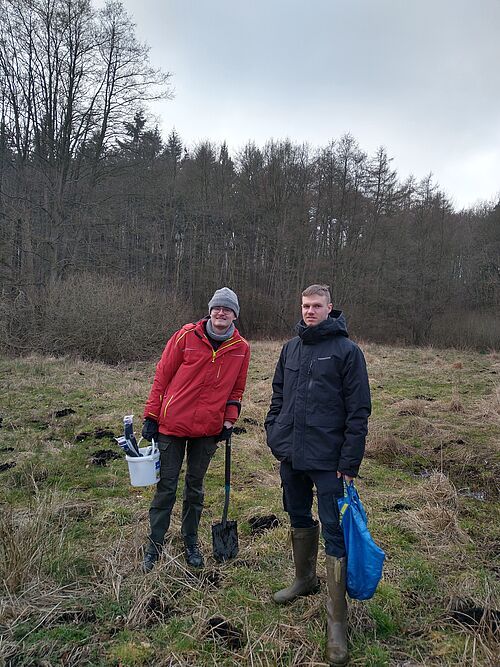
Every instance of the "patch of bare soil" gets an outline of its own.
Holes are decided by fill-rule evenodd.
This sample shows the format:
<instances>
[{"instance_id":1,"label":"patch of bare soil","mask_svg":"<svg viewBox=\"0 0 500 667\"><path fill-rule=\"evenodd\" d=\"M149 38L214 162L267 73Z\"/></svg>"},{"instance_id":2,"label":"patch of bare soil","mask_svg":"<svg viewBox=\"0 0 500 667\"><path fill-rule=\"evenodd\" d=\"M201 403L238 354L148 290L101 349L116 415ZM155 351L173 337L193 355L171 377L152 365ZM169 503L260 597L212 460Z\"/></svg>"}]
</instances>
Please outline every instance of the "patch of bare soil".
<instances>
[{"instance_id":1,"label":"patch of bare soil","mask_svg":"<svg viewBox=\"0 0 500 667\"><path fill-rule=\"evenodd\" d=\"M486 632L490 632L495 635L500 639L500 611L486 606L479 606L469 599L458 599L451 600L448 610L449 617L460 625L480 629Z\"/></svg>"},{"instance_id":2,"label":"patch of bare soil","mask_svg":"<svg viewBox=\"0 0 500 667\"><path fill-rule=\"evenodd\" d=\"M117 459L122 458L119 453L112 450L97 450L93 455L91 461L92 465L103 466L107 466L108 461Z\"/></svg>"},{"instance_id":3,"label":"patch of bare soil","mask_svg":"<svg viewBox=\"0 0 500 667\"><path fill-rule=\"evenodd\" d=\"M215 616L207 620L207 636L211 636L216 639L221 640L231 648L236 649L240 648L243 644L243 634L241 630L233 624L219 616Z\"/></svg>"},{"instance_id":4,"label":"patch of bare soil","mask_svg":"<svg viewBox=\"0 0 500 667\"><path fill-rule=\"evenodd\" d=\"M248 522L250 526L252 534L258 534L263 533L267 530L272 529L278 527L281 523L277 516L273 514L269 515L263 516L254 516L249 518Z\"/></svg>"}]
</instances>

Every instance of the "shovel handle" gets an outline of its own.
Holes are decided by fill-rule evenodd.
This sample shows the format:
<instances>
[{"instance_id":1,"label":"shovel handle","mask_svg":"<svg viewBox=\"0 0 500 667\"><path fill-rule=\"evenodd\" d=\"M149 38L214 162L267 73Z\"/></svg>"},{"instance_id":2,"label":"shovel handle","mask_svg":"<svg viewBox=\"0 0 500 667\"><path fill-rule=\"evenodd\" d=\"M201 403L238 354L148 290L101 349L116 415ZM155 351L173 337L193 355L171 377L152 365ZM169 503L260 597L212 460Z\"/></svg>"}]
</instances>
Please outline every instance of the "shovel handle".
<instances>
[{"instance_id":1,"label":"shovel handle","mask_svg":"<svg viewBox=\"0 0 500 667\"><path fill-rule=\"evenodd\" d=\"M225 485L230 487L231 469L231 436L229 436L225 443Z\"/></svg>"},{"instance_id":2,"label":"shovel handle","mask_svg":"<svg viewBox=\"0 0 500 667\"><path fill-rule=\"evenodd\" d=\"M222 523L224 529L226 527L227 517L229 502L230 488L231 466L231 436L229 436L226 441L225 446L225 497L223 513L222 518Z\"/></svg>"}]
</instances>

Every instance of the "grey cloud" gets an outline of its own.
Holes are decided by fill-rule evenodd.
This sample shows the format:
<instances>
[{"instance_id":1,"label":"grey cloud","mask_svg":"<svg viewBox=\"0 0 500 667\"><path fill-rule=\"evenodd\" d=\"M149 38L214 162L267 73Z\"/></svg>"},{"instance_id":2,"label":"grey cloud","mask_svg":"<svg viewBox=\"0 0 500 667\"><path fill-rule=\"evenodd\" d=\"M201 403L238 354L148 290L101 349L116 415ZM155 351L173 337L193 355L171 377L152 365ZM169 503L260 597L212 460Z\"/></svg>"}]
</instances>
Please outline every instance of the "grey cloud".
<instances>
[{"instance_id":1,"label":"grey cloud","mask_svg":"<svg viewBox=\"0 0 500 667\"><path fill-rule=\"evenodd\" d=\"M494 0L255 0L250 3L234 0L124 0L125 7L134 15L140 37L150 43L153 62L173 72L177 99L160 106L165 132L175 125L187 143L203 138L226 139L235 148L252 139L288 136L298 142L307 140L323 144L349 130L368 151L381 144L395 157L395 166L422 176L432 170L440 184L461 203L496 194L485 189L492 186L491 166L500 163L500 153L493 142L498 136L498 109L500 105L499 55L500 1ZM471 180L467 164L485 165ZM461 170L467 171L468 178L458 178Z\"/></svg>"}]
</instances>

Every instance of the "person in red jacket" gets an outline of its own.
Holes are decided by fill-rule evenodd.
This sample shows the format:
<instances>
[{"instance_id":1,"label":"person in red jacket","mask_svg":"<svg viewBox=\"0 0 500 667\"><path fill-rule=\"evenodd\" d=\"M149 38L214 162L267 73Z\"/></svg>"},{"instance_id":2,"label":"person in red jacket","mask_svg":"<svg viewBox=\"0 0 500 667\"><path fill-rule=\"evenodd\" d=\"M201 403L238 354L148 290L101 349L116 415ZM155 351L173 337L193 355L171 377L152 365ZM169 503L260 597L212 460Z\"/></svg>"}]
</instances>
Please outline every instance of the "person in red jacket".
<instances>
[{"instance_id":1,"label":"person in red jacket","mask_svg":"<svg viewBox=\"0 0 500 667\"><path fill-rule=\"evenodd\" d=\"M179 476L185 453L188 459L184 484L181 533L183 537L187 564L193 567L203 567L204 563L198 540L198 528L203 507L204 493L204 478L218 441L227 439L239 415L247 374L250 355L249 343L239 334L233 323L240 311L237 295L230 288L224 287L216 291L209 303L209 315L196 323L187 323L170 338L157 365L153 384L144 411L143 437L149 441L154 438L160 450L160 479L149 511L150 533L144 556L143 571L150 572L160 556L175 500Z\"/></svg>"}]
</instances>

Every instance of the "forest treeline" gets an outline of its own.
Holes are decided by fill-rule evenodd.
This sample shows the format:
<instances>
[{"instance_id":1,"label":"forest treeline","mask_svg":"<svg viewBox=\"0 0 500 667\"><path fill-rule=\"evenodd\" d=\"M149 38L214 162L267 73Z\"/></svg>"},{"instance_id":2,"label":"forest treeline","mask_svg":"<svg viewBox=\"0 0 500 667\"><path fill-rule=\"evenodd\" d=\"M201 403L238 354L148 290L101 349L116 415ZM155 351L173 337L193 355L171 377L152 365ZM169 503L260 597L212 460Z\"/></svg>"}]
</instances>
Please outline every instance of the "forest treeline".
<instances>
[{"instance_id":1,"label":"forest treeline","mask_svg":"<svg viewBox=\"0 0 500 667\"><path fill-rule=\"evenodd\" d=\"M299 314L299 292L312 281L330 284L336 307L346 310L350 331L359 338L419 345L498 347L500 342L500 203L494 202L458 212L431 177L400 179L384 147L368 156L349 133L317 148L287 140L273 140L260 147L251 141L239 150L207 141L188 147L174 129L164 140L146 108L149 100L170 96L170 76L150 66L147 48L136 40L134 27L120 3L112 1L99 11L87 0L0 0L0 80L2 100L0 134L0 349L17 354L34 350L52 354L77 353L110 361L153 357L177 325L206 313L208 300L215 288L227 284L239 294L242 310L240 326L247 337L288 337Z\"/></svg>"}]
</instances>

